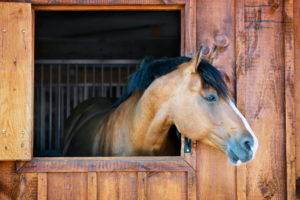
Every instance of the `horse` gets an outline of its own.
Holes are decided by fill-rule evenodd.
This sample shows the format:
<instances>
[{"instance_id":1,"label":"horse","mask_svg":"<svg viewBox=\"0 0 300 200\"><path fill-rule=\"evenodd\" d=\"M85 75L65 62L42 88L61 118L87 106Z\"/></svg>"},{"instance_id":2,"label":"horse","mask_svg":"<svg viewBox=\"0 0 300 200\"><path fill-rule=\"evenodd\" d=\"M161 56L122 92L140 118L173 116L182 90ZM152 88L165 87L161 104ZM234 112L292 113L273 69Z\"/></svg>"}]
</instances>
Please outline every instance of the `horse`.
<instances>
[{"instance_id":1,"label":"horse","mask_svg":"<svg viewBox=\"0 0 300 200\"><path fill-rule=\"evenodd\" d=\"M237 108L229 92L226 84L220 72L208 61L202 59L202 46L193 58L183 56L169 59L155 60L146 57L142 62L139 70L134 73L130 80L127 88L123 95L114 103L107 99L105 105L101 104L99 99L88 100L78 105L68 121L71 126L67 126L63 140L62 156L97 156L101 157L148 156L162 156L172 154L172 139L168 135L170 127L174 125L182 135L190 139L200 141L227 154L230 163L236 165L249 162L254 158L258 147L258 141L247 121Z\"/></svg>"}]
</instances>

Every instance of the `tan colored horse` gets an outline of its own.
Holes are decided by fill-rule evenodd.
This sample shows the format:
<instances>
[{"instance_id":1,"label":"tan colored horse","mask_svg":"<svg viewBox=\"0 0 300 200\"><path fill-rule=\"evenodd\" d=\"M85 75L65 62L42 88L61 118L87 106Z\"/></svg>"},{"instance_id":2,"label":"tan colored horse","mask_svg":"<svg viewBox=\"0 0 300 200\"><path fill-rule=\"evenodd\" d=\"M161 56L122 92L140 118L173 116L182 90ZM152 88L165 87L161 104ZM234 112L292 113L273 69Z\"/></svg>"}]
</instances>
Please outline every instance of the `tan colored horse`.
<instances>
[{"instance_id":1,"label":"tan colored horse","mask_svg":"<svg viewBox=\"0 0 300 200\"><path fill-rule=\"evenodd\" d=\"M130 82L127 90L113 108L110 100L101 105L98 100L91 100L84 102L78 106L68 120L68 124L65 131L62 156L152 156L169 155L170 151L168 132L171 126L175 124L181 134L191 139L201 141L227 154L231 163L236 165L240 161L246 163L253 159L258 146L258 142L252 130L229 96L227 87L220 73L208 62L201 59L201 49L193 59L185 57L164 60L160 61L146 60L141 64L141 69L135 73Z\"/></svg>"}]
</instances>

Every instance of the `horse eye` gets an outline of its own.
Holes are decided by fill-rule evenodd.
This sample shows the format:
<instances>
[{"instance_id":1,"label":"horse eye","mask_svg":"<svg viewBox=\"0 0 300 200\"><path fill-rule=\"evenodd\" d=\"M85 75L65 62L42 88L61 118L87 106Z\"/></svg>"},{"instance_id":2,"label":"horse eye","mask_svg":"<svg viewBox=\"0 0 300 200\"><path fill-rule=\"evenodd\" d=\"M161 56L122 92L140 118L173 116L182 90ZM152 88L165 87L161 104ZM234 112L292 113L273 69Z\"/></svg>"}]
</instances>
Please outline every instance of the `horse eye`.
<instances>
[{"instance_id":1,"label":"horse eye","mask_svg":"<svg viewBox=\"0 0 300 200\"><path fill-rule=\"evenodd\" d=\"M211 95L209 96L205 98L203 98L207 101L211 102L216 100L215 96Z\"/></svg>"}]
</instances>

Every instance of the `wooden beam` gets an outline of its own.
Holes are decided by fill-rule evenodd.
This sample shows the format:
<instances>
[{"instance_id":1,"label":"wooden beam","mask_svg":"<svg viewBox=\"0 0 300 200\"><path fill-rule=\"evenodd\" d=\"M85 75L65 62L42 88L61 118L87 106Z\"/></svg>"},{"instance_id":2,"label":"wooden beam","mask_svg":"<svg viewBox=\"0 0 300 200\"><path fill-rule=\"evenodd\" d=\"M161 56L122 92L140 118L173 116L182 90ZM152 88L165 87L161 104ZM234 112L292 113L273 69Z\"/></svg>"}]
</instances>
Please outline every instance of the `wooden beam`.
<instances>
[{"instance_id":1,"label":"wooden beam","mask_svg":"<svg viewBox=\"0 0 300 200\"><path fill-rule=\"evenodd\" d=\"M183 5L33 5L32 8L36 11L161 11L166 10L164 11L180 10L185 6Z\"/></svg>"},{"instance_id":2,"label":"wooden beam","mask_svg":"<svg viewBox=\"0 0 300 200\"><path fill-rule=\"evenodd\" d=\"M285 31L284 29L285 37L285 82L285 108L286 130L286 152L287 174L287 200L296 200L296 180L295 161L296 157L295 150L295 108L294 101L295 97L294 74L294 29L293 0L284 0L284 19Z\"/></svg>"},{"instance_id":3,"label":"wooden beam","mask_svg":"<svg viewBox=\"0 0 300 200\"><path fill-rule=\"evenodd\" d=\"M31 159L32 147L32 135L33 129L32 125L33 117L32 113L33 103L32 95L33 91L32 80L32 27L31 5L24 3L1 3L0 6L0 38L1 42L0 49L0 78L1 82L0 93L0 103L1 107L0 112L0 161L11 161L20 160L25 161Z\"/></svg>"},{"instance_id":4,"label":"wooden beam","mask_svg":"<svg viewBox=\"0 0 300 200\"><path fill-rule=\"evenodd\" d=\"M113 4L122 6L129 5L172 5L181 4L181 5L185 4L190 1L188 0L170 0L166 1L160 0L142 0L144 1L136 0L96 0L82 1L74 0L5 0L3 1L17 2L21 2L34 4L55 5L55 4L62 5L71 5L84 4L89 5L98 4L105 5L109 5Z\"/></svg>"},{"instance_id":5,"label":"wooden beam","mask_svg":"<svg viewBox=\"0 0 300 200\"><path fill-rule=\"evenodd\" d=\"M236 87L238 92L237 93L237 107L244 116L245 116L246 110L246 96L245 91L246 93L246 87L245 70L245 57L246 59L245 50L245 36L244 17L245 19L244 10L244 0L237 0L236 3ZM237 199L240 200L246 200L246 165L242 165L238 167L237 168L237 178L236 182L237 188Z\"/></svg>"},{"instance_id":6,"label":"wooden beam","mask_svg":"<svg viewBox=\"0 0 300 200\"><path fill-rule=\"evenodd\" d=\"M147 200L147 195L146 197L147 193L147 172L138 172L138 200Z\"/></svg>"},{"instance_id":7,"label":"wooden beam","mask_svg":"<svg viewBox=\"0 0 300 200\"><path fill-rule=\"evenodd\" d=\"M197 155L196 146L196 142L197 141L193 140L190 142L192 143L191 152L189 153L185 153L185 159L194 170L196 170L196 163Z\"/></svg>"},{"instance_id":8,"label":"wooden beam","mask_svg":"<svg viewBox=\"0 0 300 200\"><path fill-rule=\"evenodd\" d=\"M234 92L235 80L236 59L235 54L235 1L220 0L212 3L212 0L197 0L197 50L203 45L203 58L209 60L215 46L217 46L217 50L216 55L212 64L219 70L220 70L229 77L231 83L227 86ZM236 199L236 167L232 165L228 162L228 155L200 142L197 142L197 199L213 200L216 199Z\"/></svg>"},{"instance_id":9,"label":"wooden beam","mask_svg":"<svg viewBox=\"0 0 300 200\"><path fill-rule=\"evenodd\" d=\"M101 161L89 160L55 160L51 161L45 160L31 160L24 165L17 173L39 172L37 173L44 172L96 172L100 171L104 172L113 171L140 171L144 172L151 171L188 171L193 170L189 164L185 160L174 161L168 160L170 161L162 161L158 160L154 161L148 161L128 160L124 161L112 160L105 160Z\"/></svg>"},{"instance_id":10,"label":"wooden beam","mask_svg":"<svg viewBox=\"0 0 300 200\"><path fill-rule=\"evenodd\" d=\"M27 161L17 161L16 164L16 171L19 171L24 165Z\"/></svg>"},{"instance_id":11,"label":"wooden beam","mask_svg":"<svg viewBox=\"0 0 300 200\"><path fill-rule=\"evenodd\" d=\"M196 171L190 171L187 173L188 177L188 200L196 200L196 181L197 183L196 178Z\"/></svg>"},{"instance_id":12,"label":"wooden beam","mask_svg":"<svg viewBox=\"0 0 300 200\"><path fill-rule=\"evenodd\" d=\"M88 172L88 200L96 200L97 198L97 173L95 172Z\"/></svg>"},{"instance_id":13,"label":"wooden beam","mask_svg":"<svg viewBox=\"0 0 300 200\"><path fill-rule=\"evenodd\" d=\"M38 200L46 200L47 198L47 173L38 173Z\"/></svg>"},{"instance_id":14,"label":"wooden beam","mask_svg":"<svg viewBox=\"0 0 300 200\"><path fill-rule=\"evenodd\" d=\"M185 10L185 52L185 56L193 57L196 53L197 52L196 49L196 0L190 0L186 3Z\"/></svg>"}]
</instances>

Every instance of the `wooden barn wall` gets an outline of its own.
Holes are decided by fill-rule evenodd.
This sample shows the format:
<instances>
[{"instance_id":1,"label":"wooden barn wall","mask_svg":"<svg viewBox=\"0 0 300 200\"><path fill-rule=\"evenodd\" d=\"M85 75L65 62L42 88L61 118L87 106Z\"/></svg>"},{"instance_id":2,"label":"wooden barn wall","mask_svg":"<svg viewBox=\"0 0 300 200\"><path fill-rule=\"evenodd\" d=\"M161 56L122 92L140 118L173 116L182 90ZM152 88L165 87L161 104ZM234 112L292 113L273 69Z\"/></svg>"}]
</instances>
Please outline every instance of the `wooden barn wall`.
<instances>
[{"instance_id":1,"label":"wooden barn wall","mask_svg":"<svg viewBox=\"0 0 300 200\"><path fill-rule=\"evenodd\" d=\"M227 80L231 85L231 89L237 91L236 95L238 107L248 120L259 141L259 148L255 158L251 163L237 167L232 166L228 163L226 155L198 142L197 147L197 199L239 199L243 200L270 199L282 200L287 199L287 191L286 170L290 163L286 163L285 84L285 65L286 61L285 50L285 27L284 20L286 14L283 1L263 0L197 0L197 48L205 44L204 55L208 55L214 45L218 45L218 51L214 64L227 75ZM87 199L91 190L98 190L98 199L104 199L112 194L117 199L137 199L139 194L138 187L138 179L139 173L131 172L118 172L111 175L104 173L66 173L60 177L55 173L41 174L35 173L17 174L15 162L0 162L0 199L37 199L38 193L38 187L45 187L48 191L48 198L51 199L51 195L65 195L66 199ZM147 174L147 191L144 191L149 199L164 199L160 197L174 199L181 199L186 196L186 176L182 173L171 173L153 173ZM296 0L294 4L294 34L300 33L300 1ZM295 77L300 76L300 70L296 68L300 63L300 58L296 56L300 51L300 39L295 35ZM300 93L295 92L296 122L300 120L299 110L297 110L300 104ZM296 177L300 177L300 161L299 158L296 162ZM296 155L300 153L300 137L296 137ZM295 91L300 91L300 79L295 78ZM92 183L93 177L107 181ZM300 124L295 122L296 134L300 128ZM47 177L47 183L42 182L43 175Z\"/></svg>"},{"instance_id":2,"label":"wooden barn wall","mask_svg":"<svg viewBox=\"0 0 300 200\"><path fill-rule=\"evenodd\" d=\"M286 175L285 126L285 90L284 23L284 1L262 0L211 1L197 0L197 49L203 44L206 48L204 54L212 50L214 45L218 45L218 52L214 64L219 69L226 73L233 86L236 82L236 95L238 107L250 124L259 141L259 148L255 159L250 163L236 168L227 163L227 156L199 142L197 146L198 151L197 170L197 199L279 199L286 199L287 195Z\"/></svg>"}]
</instances>

